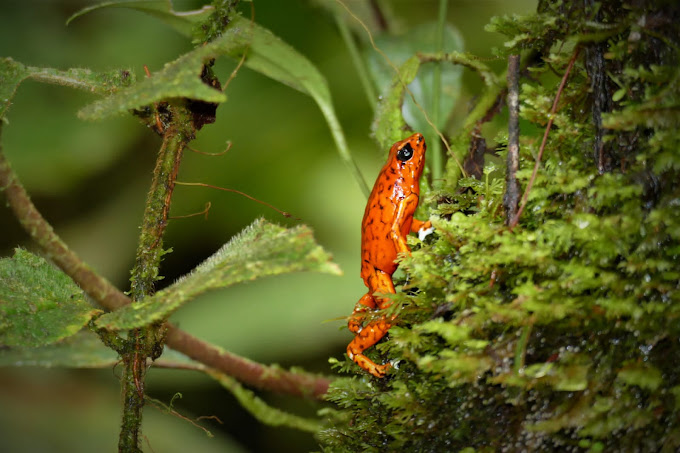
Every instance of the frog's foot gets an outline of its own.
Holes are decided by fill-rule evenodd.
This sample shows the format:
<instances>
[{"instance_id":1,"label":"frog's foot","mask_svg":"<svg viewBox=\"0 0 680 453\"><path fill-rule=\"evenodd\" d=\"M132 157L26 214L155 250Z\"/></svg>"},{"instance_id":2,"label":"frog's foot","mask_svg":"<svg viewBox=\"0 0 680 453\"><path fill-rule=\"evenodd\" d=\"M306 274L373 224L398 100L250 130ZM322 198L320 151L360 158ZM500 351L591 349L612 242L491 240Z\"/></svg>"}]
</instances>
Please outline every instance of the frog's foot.
<instances>
[{"instance_id":1,"label":"frog's foot","mask_svg":"<svg viewBox=\"0 0 680 453\"><path fill-rule=\"evenodd\" d=\"M387 371L392 366L389 364L379 365L375 363L363 354L364 351L378 342L387 332L391 326L386 320L380 320L375 322L370 323L358 332L355 337L350 343L347 348L347 353L348 357L369 373L377 377L384 377Z\"/></svg>"},{"instance_id":2,"label":"frog's foot","mask_svg":"<svg viewBox=\"0 0 680 453\"><path fill-rule=\"evenodd\" d=\"M375 363L363 354L352 354L348 349L347 355L363 369L371 374L376 377L381 378L385 376L388 370L393 366L389 363L383 365L379 365Z\"/></svg>"}]
</instances>

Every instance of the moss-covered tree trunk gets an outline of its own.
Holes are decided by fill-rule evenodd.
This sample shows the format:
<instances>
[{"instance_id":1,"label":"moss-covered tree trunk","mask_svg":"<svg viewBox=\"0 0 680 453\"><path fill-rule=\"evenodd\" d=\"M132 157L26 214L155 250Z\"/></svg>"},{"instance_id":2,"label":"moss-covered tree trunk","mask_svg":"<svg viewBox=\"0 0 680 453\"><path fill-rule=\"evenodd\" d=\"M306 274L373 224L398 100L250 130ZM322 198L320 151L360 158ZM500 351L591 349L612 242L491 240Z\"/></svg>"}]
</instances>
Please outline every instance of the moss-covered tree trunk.
<instances>
[{"instance_id":1,"label":"moss-covered tree trunk","mask_svg":"<svg viewBox=\"0 0 680 453\"><path fill-rule=\"evenodd\" d=\"M378 361L400 359L400 367L383 380L362 376L341 379L335 382L329 397L343 408L329 411L334 424L319 436L326 451L458 451L466 448L483 451L680 451L680 118L680 9L675 2L584 2L541 1L536 15L496 18L489 28L510 38L501 55L521 54L519 167L517 178L521 191L532 185L514 228L503 207L505 151L486 160L495 162L495 172L488 164L481 179L448 180L445 187L452 187L434 213L435 236L401 263L408 276L396 298L397 324L373 353ZM489 142L507 143L507 137L486 137Z\"/></svg>"}]
</instances>

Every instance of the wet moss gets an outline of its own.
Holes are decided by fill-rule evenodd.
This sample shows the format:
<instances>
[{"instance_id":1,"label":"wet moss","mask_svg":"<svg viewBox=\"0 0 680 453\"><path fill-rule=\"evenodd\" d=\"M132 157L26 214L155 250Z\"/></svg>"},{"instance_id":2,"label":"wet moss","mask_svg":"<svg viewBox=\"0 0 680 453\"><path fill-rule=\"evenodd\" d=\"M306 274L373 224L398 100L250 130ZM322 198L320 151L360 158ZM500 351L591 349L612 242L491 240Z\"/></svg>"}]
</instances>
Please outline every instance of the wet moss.
<instances>
[{"instance_id":1,"label":"wet moss","mask_svg":"<svg viewBox=\"0 0 680 453\"><path fill-rule=\"evenodd\" d=\"M369 352L378 360L397 359L401 365L382 381L362 375L335 380L328 397L336 406L324 412L330 424L318 437L324 451L591 451L676 451L680 446L680 362L673 358L680 356L680 184L680 73L678 69L680 30L679 9L673 2L577 3L541 1L535 16L495 18L489 28L509 36L505 54L532 50L541 56L521 81L520 98L522 125L519 182L526 188L559 81L570 58L580 52L561 97L537 177L518 226L511 230L505 226L502 205L504 176L487 164L482 180L462 179L434 211L435 236L414 246L414 253L400 264L406 275L392 309L399 318L388 339ZM336 364L341 372L357 372L349 360Z\"/></svg>"}]
</instances>

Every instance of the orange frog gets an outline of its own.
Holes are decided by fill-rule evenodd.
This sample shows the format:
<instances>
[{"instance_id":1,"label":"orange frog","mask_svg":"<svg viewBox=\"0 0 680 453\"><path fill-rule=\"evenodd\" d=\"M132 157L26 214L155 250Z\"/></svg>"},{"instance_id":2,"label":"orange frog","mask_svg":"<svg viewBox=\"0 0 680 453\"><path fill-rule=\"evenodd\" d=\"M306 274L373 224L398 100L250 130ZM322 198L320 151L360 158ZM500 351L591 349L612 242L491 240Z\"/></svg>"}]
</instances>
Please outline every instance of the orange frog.
<instances>
[{"instance_id":1,"label":"orange frog","mask_svg":"<svg viewBox=\"0 0 680 453\"><path fill-rule=\"evenodd\" d=\"M362 223L362 249L361 276L369 291L358 301L348 322L349 330L355 333L355 337L347 348L347 355L362 368L377 377L384 377L390 364L378 365L362 353L376 343L389 331L391 324L385 317L362 326L362 316L366 311L374 309L385 309L391 305L390 299L374 293L396 293L391 277L399 265L395 261L399 254L409 254L410 250L405 239L409 232L423 232L431 228L431 221L423 222L413 218L419 199L419 180L423 171L426 146L424 138L419 132L397 143L391 147L387 162L380 172L368 200Z\"/></svg>"}]
</instances>

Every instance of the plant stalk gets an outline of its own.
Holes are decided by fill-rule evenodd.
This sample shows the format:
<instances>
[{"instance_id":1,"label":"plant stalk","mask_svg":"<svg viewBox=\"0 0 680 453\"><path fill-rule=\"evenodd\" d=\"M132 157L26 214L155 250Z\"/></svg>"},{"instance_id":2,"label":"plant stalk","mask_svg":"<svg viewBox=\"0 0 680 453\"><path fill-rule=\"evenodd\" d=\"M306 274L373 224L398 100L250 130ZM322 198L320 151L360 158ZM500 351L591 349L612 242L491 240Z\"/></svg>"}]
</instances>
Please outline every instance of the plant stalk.
<instances>
[{"instance_id":1,"label":"plant stalk","mask_svg":"<svg viewBox=\"0 0 680 453\"><path fill-rule=\"evenodd\" d=\"M147 198L136 259L131 278L131 298L133 304L153 294L155 283L159 278L159 270L163 253L163 236L167 223L171 199L183 151L188 142L193 139L194 135L190 114L184 106L175 106L172 110L173 121L164 133L164 138L153 174L152 183ZM121 390L123 402L123 411L119 445L119 452L136 452L141 451L139 447L139 433L141 426L144 403L144 387L147 365L147 358L156 359L162 350L166 328L162 324L133 330L129 332L126 348L122 353L123 371L121 382Z\"/></svg>"}]
</instances>

